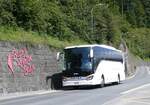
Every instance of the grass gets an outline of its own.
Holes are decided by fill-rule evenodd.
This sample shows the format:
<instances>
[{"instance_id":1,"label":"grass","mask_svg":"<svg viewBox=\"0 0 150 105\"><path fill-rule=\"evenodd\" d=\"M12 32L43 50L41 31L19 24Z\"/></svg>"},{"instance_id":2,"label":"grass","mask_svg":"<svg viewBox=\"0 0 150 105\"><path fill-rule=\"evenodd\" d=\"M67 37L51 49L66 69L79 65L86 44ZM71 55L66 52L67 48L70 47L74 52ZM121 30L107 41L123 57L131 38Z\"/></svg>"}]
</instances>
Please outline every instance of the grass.
<instances>
[{"instance_id":1,"label":"grass","mask_svg":"<svg viewBox=\"0 0 150 105\"><path fill-rule=\"evenodd\" d=\"M38 33L31 31L26 31L20 28L4 27L0 27L0 40L3 41L19 42L26 42L32 44L45 44L55 48L64 48L65 46L76 45L83 44L87 44L87 42L79 39L77 38L72 41L62 40L64 41L62 41L57 38L53 37L49 35L39 35Z\"/></svg>"}]
</instances>

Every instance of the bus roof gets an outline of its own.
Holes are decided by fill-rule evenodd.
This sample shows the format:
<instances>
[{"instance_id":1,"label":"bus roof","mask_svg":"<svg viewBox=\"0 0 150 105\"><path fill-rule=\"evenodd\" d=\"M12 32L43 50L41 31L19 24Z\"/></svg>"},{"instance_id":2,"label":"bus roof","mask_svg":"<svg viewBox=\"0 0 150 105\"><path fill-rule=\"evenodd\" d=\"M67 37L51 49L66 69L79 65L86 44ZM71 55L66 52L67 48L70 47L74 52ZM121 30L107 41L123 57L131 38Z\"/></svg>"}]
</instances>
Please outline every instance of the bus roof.
<instances>
[{"instance_id":1,"label":"bus roof","mask_svg":"<svg viewBox=\"0 0 150 105\"><path fill-rule=\"evenodd\" d=\"M111 46L100 44L102 45L96 44L92 44L90 45L83 45L71 46L65 47L65 49L77 48L88 47L96 47L96 46L108 49L120 51L119 52L121 51Z\"/></svg>"}]
</instances>

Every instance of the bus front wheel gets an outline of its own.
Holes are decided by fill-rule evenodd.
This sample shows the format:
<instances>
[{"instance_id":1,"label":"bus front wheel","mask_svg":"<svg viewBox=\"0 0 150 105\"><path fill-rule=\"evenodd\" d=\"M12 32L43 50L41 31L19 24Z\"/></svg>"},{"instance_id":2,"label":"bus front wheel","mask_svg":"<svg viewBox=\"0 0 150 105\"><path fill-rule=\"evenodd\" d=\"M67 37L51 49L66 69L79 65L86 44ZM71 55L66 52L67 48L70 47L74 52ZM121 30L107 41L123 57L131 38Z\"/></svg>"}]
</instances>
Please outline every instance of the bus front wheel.
<instances>
[{"instance_id":1,"label":"bus front wheel","mask_svg":"<svg viewBox=\"0 0 150 105\"><path fill-rule=\"evenodd\" d=\"M101 85L101 88L105 86L105 79L103 75L101 78L102 80L100 87Z\"/></svg>"},{"instance_id":2,"label":"bus front wheel","mask_svg":"<svg viewBox=\"0 0 150 105\"><path fill-rule=\"evenodd\" d=\"M120 75L118 73L118 83L119 85L121 81L120 80Z\"/></svg>"}]
</instances>

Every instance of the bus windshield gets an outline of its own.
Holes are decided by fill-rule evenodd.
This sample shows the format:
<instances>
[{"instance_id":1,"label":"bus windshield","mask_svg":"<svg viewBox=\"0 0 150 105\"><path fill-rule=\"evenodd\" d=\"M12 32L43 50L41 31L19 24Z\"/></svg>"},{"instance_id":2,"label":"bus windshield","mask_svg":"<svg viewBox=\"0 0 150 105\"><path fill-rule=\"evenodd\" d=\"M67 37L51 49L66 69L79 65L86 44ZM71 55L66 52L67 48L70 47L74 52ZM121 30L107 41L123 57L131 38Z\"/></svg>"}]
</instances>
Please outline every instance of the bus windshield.
<instances>
[{"instance_id":1,"label":"bus windshield","mask_svg":"<svg viewBox=\"0 0 150 105\"><path fill-rule=\"evenodd\" d=\"M65 56L66 66L66 70L74 71L77 72L81 71L90 72L92 71L92 63L90 57L90 47L84 47L80 48L75 48L65 49Z\"/></svg>"}]
</instances>

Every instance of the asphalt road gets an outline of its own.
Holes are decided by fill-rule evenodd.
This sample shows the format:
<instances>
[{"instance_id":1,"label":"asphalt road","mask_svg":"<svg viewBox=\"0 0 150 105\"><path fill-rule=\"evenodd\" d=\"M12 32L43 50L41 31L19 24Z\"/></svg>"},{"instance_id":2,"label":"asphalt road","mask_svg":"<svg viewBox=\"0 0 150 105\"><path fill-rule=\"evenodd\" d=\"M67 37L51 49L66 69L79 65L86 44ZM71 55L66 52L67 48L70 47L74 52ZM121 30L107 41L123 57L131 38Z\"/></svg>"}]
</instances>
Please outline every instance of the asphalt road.
<instances>
[{"instance_id":1,"label":"asphalt road","mask_svg":"<svg viewBox=\"0 0 150 105\"><path fill-rule=\"evenodd\" d=\"M68 90L51 93L46 94L29 96L16 98L11 99L3 100L0 101L0 105L103 105L103 104L113 100L114 99L121 96L127 91L143 85L146 84L150 83L150 73L146 69L145 67L141 67L133 78L123 81L121 84L117 85L107 85L106 87L102 88L85 88L73 90Z\"/></svg>"}]
</instances>

